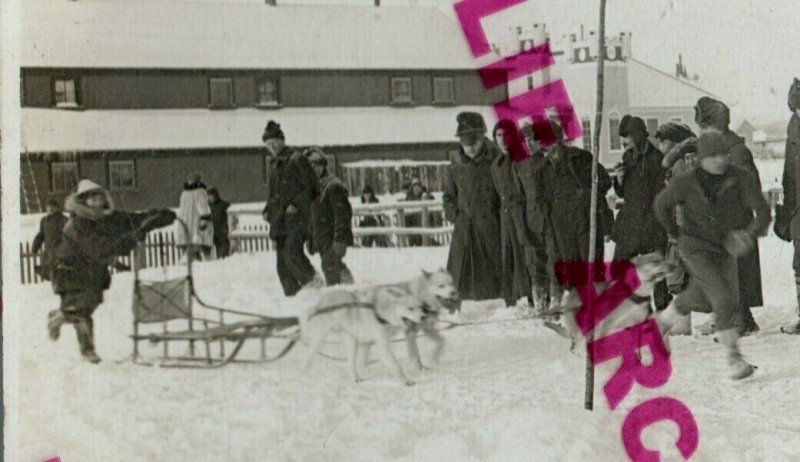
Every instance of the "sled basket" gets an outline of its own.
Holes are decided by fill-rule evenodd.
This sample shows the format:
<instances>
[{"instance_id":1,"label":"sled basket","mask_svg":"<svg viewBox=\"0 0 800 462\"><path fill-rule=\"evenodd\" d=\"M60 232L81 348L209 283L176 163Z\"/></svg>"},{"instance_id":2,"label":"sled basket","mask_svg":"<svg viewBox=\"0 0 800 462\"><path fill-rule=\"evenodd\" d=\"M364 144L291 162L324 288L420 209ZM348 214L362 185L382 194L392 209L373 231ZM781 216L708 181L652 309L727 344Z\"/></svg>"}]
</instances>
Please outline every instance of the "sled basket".
<instances>
[{"instance_id":1,"label":"sled basket","mask_svg":"<svg viewBox=\"0 0 800 462\"><path fill-rule=\"evenodd\" d=\"M192 259L190 253L186 256L187 275L178 278L161 281L145 281L140 278L141 265L139 255L143 248L141 242L134 259L133 316L133 363L166 367L192 367L199 368L220 367L233 362L258 363L274 361L281 358L290 351L296 342L298 331L298 320L294 317L269 317L250 312L212 306L203 302L195 292L192 275ZM163 344L163 349L159 358L145 361L140 354L139 344L143 341ZM260 353L257 359L239 359L238 356L249 339L260 339ZM183 355L170 355L170 344L178 342L188 347ZM267 348L268 343L280 345L270 354ZM196 354L196 343L203 345L203 354ZM161 330L153 329L152 324L161 324ZM226 343L233 343L229 349ZM141 331L147 327L147 332Z\"/></svg>"}]
</instances>

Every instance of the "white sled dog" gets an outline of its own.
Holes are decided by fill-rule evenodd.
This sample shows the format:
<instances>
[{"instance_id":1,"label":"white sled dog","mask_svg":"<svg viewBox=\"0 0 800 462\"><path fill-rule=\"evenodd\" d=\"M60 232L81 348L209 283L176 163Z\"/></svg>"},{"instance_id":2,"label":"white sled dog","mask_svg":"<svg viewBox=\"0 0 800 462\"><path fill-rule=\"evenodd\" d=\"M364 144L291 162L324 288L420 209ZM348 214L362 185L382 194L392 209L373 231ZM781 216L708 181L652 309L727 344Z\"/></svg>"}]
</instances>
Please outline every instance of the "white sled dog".
<instances>
[{"instance_id":1,"label":"white sled dog","mask_svg":"<svg viewBox=\"0 0 800 462\"><path fill-rule=\"evenodd\" d=\"M389 285L376 285L363 288L336 288L325 291L320 302L300 317L301 339L311 347L306 362L307 369L328 335L335 332L341 335L347 343L349 364L352 378L356 382L360 382L359 368L365 367L369 350L376 343L384 363L398 380L407 385L414 385L404 374L391 350L390 343L392 336L401 331L405 332L409 357L415 365L422 368L416 341L416 334L421 331L436 343L434 357L438 359L445 341L434 328L434 322L440 310L457 299L451 276L442 270L434 273L427 273L406 283Z\"/></svg>"},{"instance_id":2,"label":"white sled dog","mask_svg":"<svg viewBox=\"0 0 800 462\"><path fill-rule=\"evenodd\" d=\"M594 338L601 338L614 331L630 327L646 320L650 314L650 302L654 284L664 279L674 269L670 263L666 262L660 252L655 252L639 256L631 260L634 265L641 284L621 305L617 307L602 321L594 328ZM582 307L582 302L575 289L569 292L566 300L561 308L565 314L564 321L566 336L572 337L573 341L580 336L580 331L574 319L575 313ZM596 290L599 295L614 282L595 283Z\"/></svg>"}]
</instances>

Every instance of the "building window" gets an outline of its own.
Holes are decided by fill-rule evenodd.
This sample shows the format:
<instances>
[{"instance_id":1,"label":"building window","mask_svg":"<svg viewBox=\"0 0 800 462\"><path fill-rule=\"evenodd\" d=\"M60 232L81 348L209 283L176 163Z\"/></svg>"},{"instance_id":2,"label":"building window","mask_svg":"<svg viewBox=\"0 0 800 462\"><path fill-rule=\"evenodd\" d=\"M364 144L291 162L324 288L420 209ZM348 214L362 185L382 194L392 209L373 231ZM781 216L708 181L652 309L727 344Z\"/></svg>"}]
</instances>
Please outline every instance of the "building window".
<instances>
[{"instance_id":1,"label":"building window","mask_svg":"<svg viewBox=\"0 0 800 462\"><path fill-rule=\"evenodd\" d=\"M232 78L209 78L209 106L212 108L231 108L235 107L234 103L233 82Z\"/></svg>"},{"instance_id":2,"label":"building window","mask_svg":"<svg viewBox=\"0 0 800 462\"><path fill-rule=\"evenodd\" d=\"M74 78L62 78L54 80L54 95L56 107L69 108L74 108L79 106L77 80Z\"/></svg>"},{"instance_id":3,"label":"building window","mask_svg":"<svg viewBox=\"0 0 800 462\"><path fill-rule=\"evenodd\" d=\"M409 77L393 77L391 80L391 102L395 104L409 104L413 103L412 84L412 79Z\"/></svg>"},{"instance_id":4,"label":"building window","mask_svg":"<svg viewBox=\"0 0 800 462\"><path fill-rule=\"evenodd\" d=\"M673 117L672 116L671 121L679 123L682 123L683 121L682 117Z\"/></svg>"},{"instance_id":5,"label":"building window","mask_svg":"<svg viewBox=\"0 0 800 462\"><path fill-rule=\"evenodd\" d=\"M588 150L592 150L591 129L591 122L589 118L584 118L581 123L582 125L582 137L583 145L584 149Z\"/></svg>"},{"instance_id":6,"label":"building window","mask_svg":"<svg viewBox=\"0 0 800 462\"><path fill-rule=\"evenodd\" d=\"M136 190L136 173L134 161L129 160L127 161L109 161L109 186L110 190Z\"/></svg>"},{"instance_id":7,"label":"building window","mask_svg":"<svg viewBox=\"0 0 800 462\"><path fill-rule=\"evenodd\" d=\"M435 77L433 80L433 92L434 96L433 101L435 103L455 103L454 92L454 80L450 77Z\"/></svg>"},{"instance_id":8,"label":"building window","mask_svg":"<svg viewBox=\"0 0 800 462\"><path fill-rule=\"evenodd\" d=\"M278 91L278 82L277 78L266 77L257 81L257 106L275 106L279 104Z\"/></svg>"},{"instance_id":9,"label":"building window","mask_svg":"<svg viewBox=\"0 0 800 462\"><path fill-rule=\"evenodd\" d=\"M620 136L619 135L619 131L620 121L617 115L609 117L609 131L610 151L619 151L622 149Z\"/></svg>"},{"instance_id":10,"label":"building window","mask_svg":"<svg viewBox=\"0 0 800 462\"><path fill-rule=\"evenodd\" d=\"M53 162L51 165L52 186L51 191L55 193L70 193L74 191L77 186L79 178L78 163L76 162Z\"/></svg>"}]
</instances>

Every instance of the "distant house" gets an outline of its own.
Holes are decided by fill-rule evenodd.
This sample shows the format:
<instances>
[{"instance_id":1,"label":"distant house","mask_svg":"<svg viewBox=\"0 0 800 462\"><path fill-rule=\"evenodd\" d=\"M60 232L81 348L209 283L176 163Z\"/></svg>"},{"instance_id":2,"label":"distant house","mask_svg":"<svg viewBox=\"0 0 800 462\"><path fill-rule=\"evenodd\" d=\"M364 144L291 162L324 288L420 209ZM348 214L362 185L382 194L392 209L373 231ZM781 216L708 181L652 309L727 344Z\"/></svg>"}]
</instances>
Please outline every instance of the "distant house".
<instances>
[{"instance_id":1,"label":"distant house","mask_svg":"<svg viewBox=\"0 0 800 462\"><path fill-rule=\"evenodd\" d=\"M735 132L744 138L746 144L751 150L756 158L770 159L775 158L783 158L785 151L785 147L787 136L786 131L787 121L781 121L764 124L754 124L747 120L742 120L737 126Z\"/></svg>"}]
</instances>

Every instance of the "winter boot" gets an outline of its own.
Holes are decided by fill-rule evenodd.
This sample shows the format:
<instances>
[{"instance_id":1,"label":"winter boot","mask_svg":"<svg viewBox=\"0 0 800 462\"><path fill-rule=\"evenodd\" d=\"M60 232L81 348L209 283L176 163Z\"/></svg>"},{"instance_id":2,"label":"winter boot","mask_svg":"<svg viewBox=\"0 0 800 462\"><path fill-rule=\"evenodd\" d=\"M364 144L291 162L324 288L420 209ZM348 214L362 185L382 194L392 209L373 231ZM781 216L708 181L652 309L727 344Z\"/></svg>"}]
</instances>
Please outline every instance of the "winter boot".
<instances>
[{"instance_id":1,"label":"winter boot","mask_svg":"<svg viewBox=\"0 0 800 462\"><path fill-rule=\"evenodd\" d=\"M786 334L795 335L800 335L800 320L798 320L796 324L788 326L782 326L781 328L781 332Z\"/></svg>"},{"instance_id":2,"label":"winter boot","mask_svg":"<svg viewBox=\"0 0 800 462\"><path fill-rule=\"evenodd\" d=\"M674 336L685 335L692 335L691 314L686 315L677 317L674 324L668 334Z\"/></svg>"},{"instance_id":3,"label":"winter boot","mask_svg":"<svg viewBox=\"0 0 800 462\"><path fill-rule=\"evenodd\" d=\"M744 359L738 348L737 342L739 337L736 328L733 328L722 331L718 331L718 335L720 341L726 348L728 356L728 363L730 370L729 377L734 380L739 380L751 376L755 371L755 367L744 360Z\"/></svg>"},{"instance_id":4,"label":"winter boot","mask_svg":"<svg viewBox=\"0 0 800 462\"><path fill-rule=\"evenodd\" d=\"M678 323L682 322L682 318L687 318L690 316L684 316L679 313L671 302L664 310L660 311L655 314L655 319L665 345L668 352L671 352L668 333L669 335Z\"/></svg>"},{"instance_id":5,"label":"winter boot","mask_svg":"<svg viewBox=\"0 0 800 462\"><path fill-rule=\"evenodd\" d=\"M533 303L534 311L536 315L541 315L548 310L549 300L548 294L546 288L536 287L533 290Z\"/></svg>"},{"instance_id":6,"label":"winter boot","mask_svg":"<svg viewBox=\"0 0 800 462\"><path fill-rule=\"evenodd\" d=\"M715 316L712 312L707 322L698 326L697 327L697 331L702 335L712 335L716 331L715 320Z\"/></svg>"},{"instance_id":7,"label":"winter boot","mask_svg":"<svg viewBox=\"0 0 800 462\"><path fill-rule=\"evenodd\" d=\"M757 333L760 329L752 315L751 309L743 305L740 305L737 310L737 314L735 320L735 325L737 326L737 330L740 337L748 336Z\"/></svg>"},{"instance_id":8,"label":"winter boot","mask_svg":"<svg viewBox=\"0 0 800 462\"><path fill-rule=\"evenodd\" d=\"M787 334L800 335L800 280L798 280L796 284L798 305L797 309L798 321L794 325L786 326L781 326L781 332Z\"/></svg>"},{"instance_id":9,"label":"winter boot","mask_svg":"<svg viewBox=\"0 0 800 462\"><path fill-rule=\"evenodd\" d=\"M48 317L48 326L49 336L51 340L56 341L60 338L60 330L61 326L65 323L65 319L63 314L61 310L54 310L49 312Z\"/></svg>"},{"instance_id":10,"label":"winter boot","mask_svg":"<svg viewBox=\"0 0 800 462\"><path fill-rule=\"evenodd\" d=\"M74 323L81 354L84 359L89 362L95 364L99 363L102 359L95 353L93 330L93 323L91 318L86 319L81 319Z\"/></svg>"}]
</instances>

